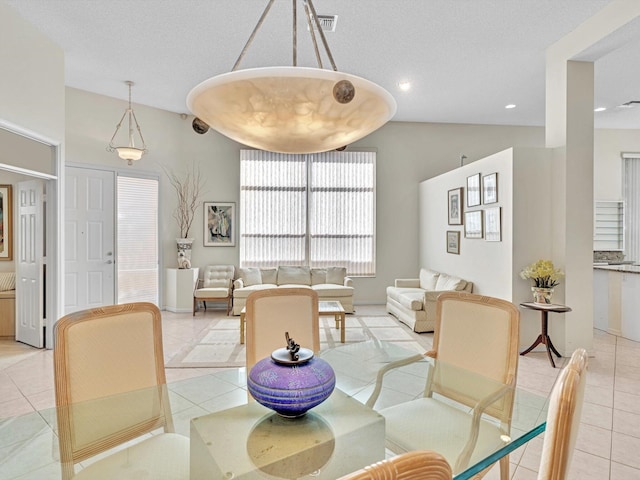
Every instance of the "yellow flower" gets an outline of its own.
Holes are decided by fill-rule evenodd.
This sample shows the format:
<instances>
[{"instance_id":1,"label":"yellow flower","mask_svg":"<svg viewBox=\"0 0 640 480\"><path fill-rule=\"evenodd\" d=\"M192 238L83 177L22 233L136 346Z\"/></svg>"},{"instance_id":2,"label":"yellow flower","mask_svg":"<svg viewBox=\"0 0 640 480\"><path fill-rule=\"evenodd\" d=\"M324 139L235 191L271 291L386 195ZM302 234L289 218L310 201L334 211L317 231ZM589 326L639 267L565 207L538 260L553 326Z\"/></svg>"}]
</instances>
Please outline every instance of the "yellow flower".
<instances>
[{"instance_id":1,"label":"yellow flower","mask_svg":"<svg viewBox=\"0 0 640 480\"><path fill-rule=\"evenodd\" d=\"M558 280L565 274L560 269L556 269L551 260L538 260L538 261L529 265L523 269L520 273L521 278L533 280L536 287L545 288L552 288L559 284Z\"/></svg>"}]
</instances>

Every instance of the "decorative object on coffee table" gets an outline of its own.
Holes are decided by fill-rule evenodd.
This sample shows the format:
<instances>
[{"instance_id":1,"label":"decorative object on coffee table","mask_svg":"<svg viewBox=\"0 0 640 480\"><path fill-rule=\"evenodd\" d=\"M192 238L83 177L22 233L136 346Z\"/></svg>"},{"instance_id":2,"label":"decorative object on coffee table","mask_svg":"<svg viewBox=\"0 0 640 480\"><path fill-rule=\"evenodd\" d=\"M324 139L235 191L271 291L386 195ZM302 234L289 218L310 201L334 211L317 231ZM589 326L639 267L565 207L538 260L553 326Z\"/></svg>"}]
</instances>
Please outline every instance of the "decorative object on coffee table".
<instances>
[{"instance_id":1,"label":"decorative object on coffee table","mask_svg":"<svg viewBox=\"0 0 640 480\"><path fill-rule=\"evenodd\" d=\"M312 350L299 347L286 331L285 336L287 344L285 348L274 350L270 357L262 359L251 368L247 380L247 386L250 393L260 404L273 410L281 416L294 418L302 416L310 409L320 404L330 396L335 386L335 375L333 369L325 360L315 357Z\"/></svg>"}]
</instances>

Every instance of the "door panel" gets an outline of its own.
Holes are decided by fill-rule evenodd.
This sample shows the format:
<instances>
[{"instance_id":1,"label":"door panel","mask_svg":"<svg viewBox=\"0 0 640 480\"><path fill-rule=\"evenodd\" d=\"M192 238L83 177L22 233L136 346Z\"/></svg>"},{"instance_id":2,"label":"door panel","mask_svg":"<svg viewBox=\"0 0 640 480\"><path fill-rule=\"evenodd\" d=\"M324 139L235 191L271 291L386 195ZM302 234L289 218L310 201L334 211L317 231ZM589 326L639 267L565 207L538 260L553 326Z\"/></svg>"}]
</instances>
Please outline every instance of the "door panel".
<instances>
[{"instance_id":1,"label":"door panel","mask_svg":"<svg viewBox=\"0 0 640 480\"><path fill-rule=\"evenodd\" d=\"M66 247L65 258L65 314L88 308L114 304L115 298L114 227L115 223L114 206L115 174L112 172L74 167L66 167L65 201L65 243Z\"/></svg>"},{"instance_id":2,"label":"door panel","mask_svg":"<svg viewBox=\"0 0 640 480\"><path fill-rule=\"evenodd\" d=\"M43 185L41 181L34 180L18 183L18 240L19 244L17 261L16 304L16 340L38 348L43 348L43 327L44 323L43 304L43 270L44 260L43 256L44 234L43 203Z\"/></svg>"}]
</instances>

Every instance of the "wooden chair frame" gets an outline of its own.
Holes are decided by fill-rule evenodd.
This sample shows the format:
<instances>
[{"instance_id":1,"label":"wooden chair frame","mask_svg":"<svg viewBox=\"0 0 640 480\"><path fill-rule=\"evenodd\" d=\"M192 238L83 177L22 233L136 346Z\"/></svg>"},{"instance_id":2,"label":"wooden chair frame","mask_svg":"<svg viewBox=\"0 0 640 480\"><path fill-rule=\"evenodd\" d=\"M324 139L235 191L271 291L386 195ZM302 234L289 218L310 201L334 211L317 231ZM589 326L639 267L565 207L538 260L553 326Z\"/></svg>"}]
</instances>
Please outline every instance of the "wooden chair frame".
<instances>
[{"instance_id":1,"label":"wooden chair frame","mask_svg":"<svg viewBox=\"0 0 640 480\"><path fill-rule=\"evenodd\" d=\"M161 314L158 308L150 303L132 303L128 304L107 306L73 313L61 318L56 324L55 332L54 365L56 407L59 436L60 456L62 466L63 480L71 479L75 474L74 465L77 463L159 428L164 428L164 432L173 432L174 429L166 383L161 330ZM129 428L106 435L78 448L74 448L74 407L79 403L92 401L83 397L79 402L72 396L72 363L71 354L67 340L74 329L88 322L99 322L104 319L137 315L148 315L152 323L155 378L155 391L150 391L158 405L157 414L151 416L145 421ZM119 353L114 349L114 356Z\"/></svg>"},{"instance_id":2,"label":"wooden chair frame","mask_svg":"<svg viewBox=\"0 0 640 480\"><path fill-rule=\"evenodd\" d=\"M355 472L339 478L338 480L448 480L452 479L452 473L451 468L446 459L436 452L425 450L408 452L373 464Z\"/></svg>"}]
</instances>

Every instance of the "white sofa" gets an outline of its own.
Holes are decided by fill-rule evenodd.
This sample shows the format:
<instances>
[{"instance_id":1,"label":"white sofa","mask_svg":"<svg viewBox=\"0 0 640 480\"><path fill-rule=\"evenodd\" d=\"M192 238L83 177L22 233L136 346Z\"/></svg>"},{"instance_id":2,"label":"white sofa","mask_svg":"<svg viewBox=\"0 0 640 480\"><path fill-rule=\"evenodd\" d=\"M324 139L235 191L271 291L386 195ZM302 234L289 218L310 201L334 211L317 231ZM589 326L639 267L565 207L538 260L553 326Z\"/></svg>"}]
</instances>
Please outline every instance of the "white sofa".
<instances>
[{"instance_id":1,"label":"white sofa","mask_svg":"<svg viewBox=\"0 0 640 480\"><path fill-rule=\"evenodd\" d=\"M445 291L465 291L472 294L473 283L444 273L437 272L422 268L419 274L419 278L403 279L396 279L393 286L387 287L387 299L386 310L418 333L434 331L436 311L436 299L439 294Z\"/></svg>"},{"instance_id":2,"label":"white sofa","mask_svg":"<svg viewBox=\"0 0 640 480\"><path fill-rule=\"evenodd\" d=\"M346 269L342 267L312 268L304 266L280 266L275 268L239 268L238 278L234 281L233 298L233 315L239 315L246 304L246 299L251 292L263 289L282 287L309 287L317 292L320 301L339 301L346 313L353 313L353 280L346 275Z\"/></svg>"}]
</instances>

